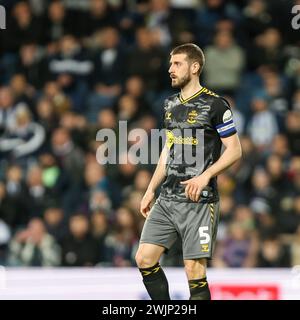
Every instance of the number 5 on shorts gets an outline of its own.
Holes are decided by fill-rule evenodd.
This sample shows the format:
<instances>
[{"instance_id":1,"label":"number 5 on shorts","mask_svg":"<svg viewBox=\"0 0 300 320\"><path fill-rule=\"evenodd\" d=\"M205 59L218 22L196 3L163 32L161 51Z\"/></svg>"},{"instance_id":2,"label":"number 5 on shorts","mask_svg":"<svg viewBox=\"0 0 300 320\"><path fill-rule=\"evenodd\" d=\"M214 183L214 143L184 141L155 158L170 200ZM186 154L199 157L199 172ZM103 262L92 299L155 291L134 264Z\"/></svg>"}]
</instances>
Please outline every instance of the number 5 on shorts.
<instances>
[{"instance_id":1,"label":"number 5 on shorts","mask_svg":"<svg viewBox=\"0 0 300 320\"><path fill-rule=\"evenodd\" d=\"M206 244L210 242L210 236L208 232L209 228L208 226L204 226L199 228L200 244Z\"/></svg>"}]
</instances>

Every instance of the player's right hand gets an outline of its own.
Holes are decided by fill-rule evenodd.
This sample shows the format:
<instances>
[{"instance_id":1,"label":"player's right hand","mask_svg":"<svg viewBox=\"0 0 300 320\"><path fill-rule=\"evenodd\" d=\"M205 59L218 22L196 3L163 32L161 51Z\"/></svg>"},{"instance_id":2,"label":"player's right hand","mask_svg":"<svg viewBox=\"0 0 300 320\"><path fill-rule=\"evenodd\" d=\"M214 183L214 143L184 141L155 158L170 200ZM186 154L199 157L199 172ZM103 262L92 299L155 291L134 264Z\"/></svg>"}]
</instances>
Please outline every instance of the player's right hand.
<instances>
[{"instance_id":1,"label":"player's right hand","mask_svg":"<svg viewBox=\"0 0 300 320\"><path fill-rule=\"evenodd\" d=\"M151 203L153 200L155 196L155 193L152 191L148 191L148 189L142 199L140 207L140 211L141 213L146 219L148 215L149 215L151 207Z\"/></svg>"}]
</instances>

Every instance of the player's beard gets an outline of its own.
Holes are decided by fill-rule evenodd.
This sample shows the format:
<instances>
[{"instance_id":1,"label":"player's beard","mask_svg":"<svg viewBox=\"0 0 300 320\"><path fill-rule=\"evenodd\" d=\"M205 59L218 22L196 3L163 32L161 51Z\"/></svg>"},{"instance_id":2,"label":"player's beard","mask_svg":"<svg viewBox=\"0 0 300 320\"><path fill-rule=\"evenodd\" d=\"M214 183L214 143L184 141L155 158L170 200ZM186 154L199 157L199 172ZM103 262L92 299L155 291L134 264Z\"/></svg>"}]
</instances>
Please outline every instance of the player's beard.
<instances>
[{"instance_id":1,"label":"player's beard","mask_svg":"<svg viewBox=\"0 0 300 320\"><path fill-rule=\"evenodd\" d=\"M174 78L178 81L175 83L174 84L172 80L172 84L171 84L173 88L177 88L181 89L185 87L191 80L191 76L190 73L187 73L186 75L181 78Z\"/></svg>"}]
</instances>

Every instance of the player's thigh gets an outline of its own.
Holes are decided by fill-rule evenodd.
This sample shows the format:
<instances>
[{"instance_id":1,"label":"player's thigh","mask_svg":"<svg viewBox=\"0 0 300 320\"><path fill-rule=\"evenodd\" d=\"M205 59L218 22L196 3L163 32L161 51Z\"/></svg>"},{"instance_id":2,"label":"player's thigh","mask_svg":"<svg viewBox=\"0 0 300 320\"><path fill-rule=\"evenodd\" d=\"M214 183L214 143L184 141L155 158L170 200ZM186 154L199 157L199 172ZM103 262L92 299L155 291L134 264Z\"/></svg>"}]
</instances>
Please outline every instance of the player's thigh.
<instances>
[{"instance_id":1,"label":"player's thigh","mask_svg":"<svg viewBox=\"0 0 300 320\"><path fill-rule=\"evenodd\" d=\"M151 209L150 213L145 222L141 235L140 244L151 244L163 247L169 250L176 240L178 235L175 225L171 217L172 215L168 209L164 204L164 202L158 199L155 203Z\"/></svg>"},{"instance_id":2,"label":"player's thigh","mask_svg":"<svg viewBox=\"0 0 300 320\"><path fill-rule=\"evenodd\" d=\"M183 244L183 256L184 260L191 260L205 258L211 258L213 253L214 246L216 238L218 220L219 210L219 203L218 202L214 203L187 203L185 210L185 223L183 228L181 232Z\"/></svg>"}]
</instances>

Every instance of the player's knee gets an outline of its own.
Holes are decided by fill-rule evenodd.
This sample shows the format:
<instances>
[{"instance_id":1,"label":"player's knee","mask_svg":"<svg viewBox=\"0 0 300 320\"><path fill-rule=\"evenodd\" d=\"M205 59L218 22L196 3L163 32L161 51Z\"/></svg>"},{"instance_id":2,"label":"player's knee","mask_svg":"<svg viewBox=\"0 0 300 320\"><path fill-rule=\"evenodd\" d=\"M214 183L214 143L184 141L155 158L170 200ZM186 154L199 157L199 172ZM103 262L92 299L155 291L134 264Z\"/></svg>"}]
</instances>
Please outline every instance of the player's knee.
<instances>
[{"instance_id":1,"label":"player's knee","mask_svg":"<svg viewBox=\"0 0 300 320\"><path fill-rule=\"evenodd\" d=\"M138 267L141 268L147 268L151 267L157 263L152 257L148 255L142 250L138 250L136 254L135 259L136 262Z\"/></svg>"},{"instance_id":2,"label":"player's knee","mask_svg":"<svg viewBox=\"0 0 300 320\"><path fill-rule=\"evenodd\" d=\"M141 268L142 262L143 264L143 259L142 255L138 250L135 256L135 260L138 267Z\"/></svg>"}]
</instances>

